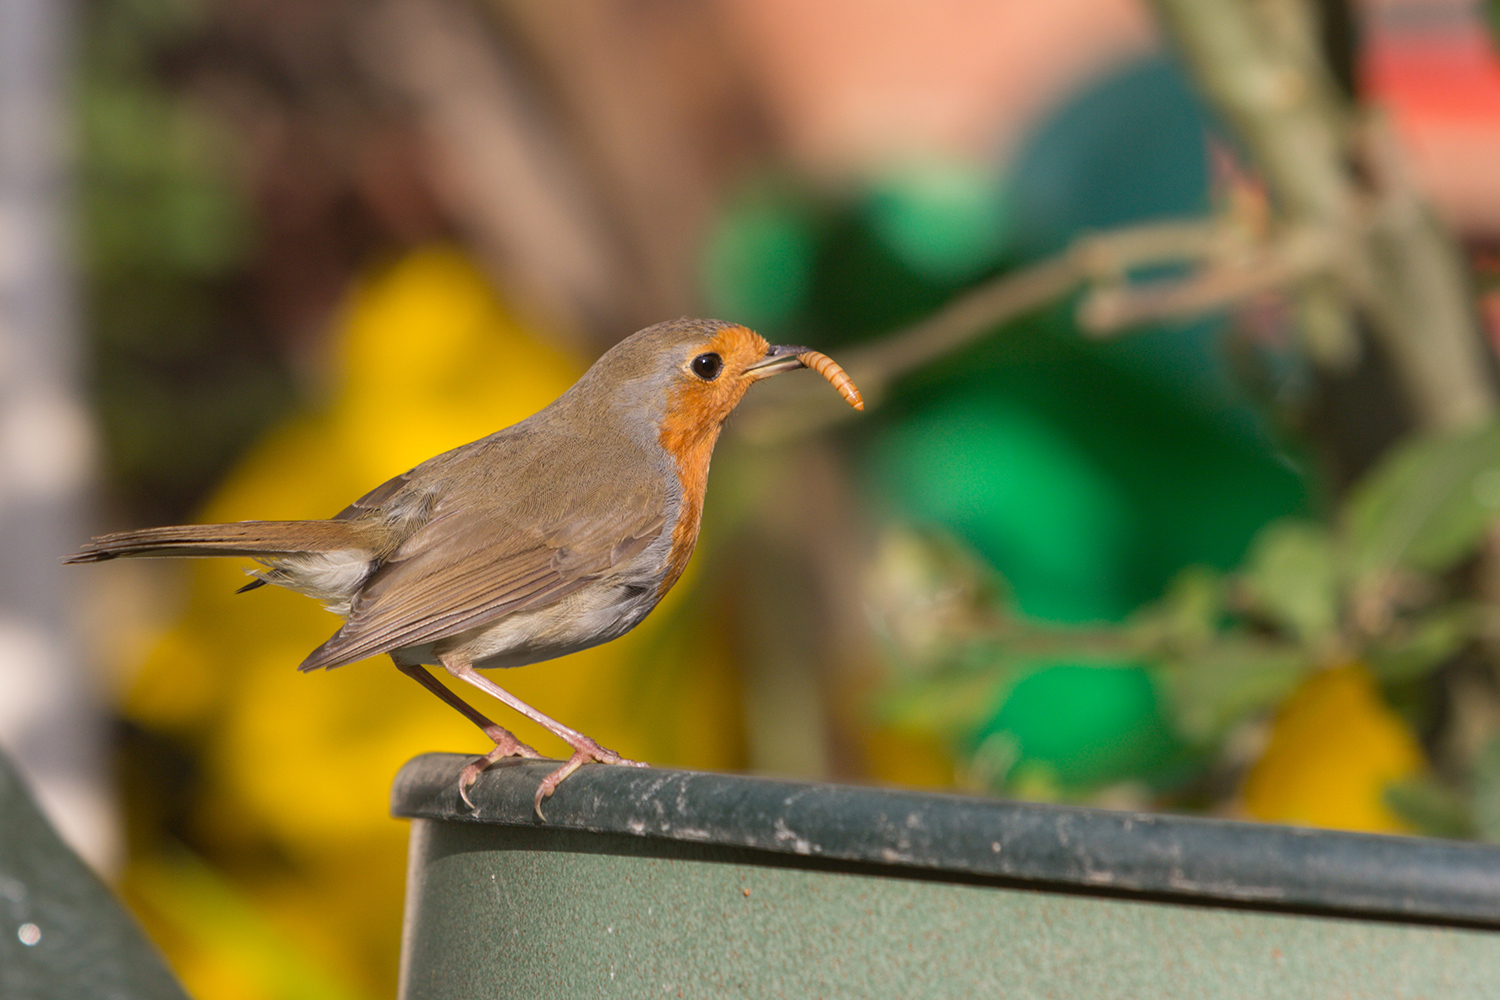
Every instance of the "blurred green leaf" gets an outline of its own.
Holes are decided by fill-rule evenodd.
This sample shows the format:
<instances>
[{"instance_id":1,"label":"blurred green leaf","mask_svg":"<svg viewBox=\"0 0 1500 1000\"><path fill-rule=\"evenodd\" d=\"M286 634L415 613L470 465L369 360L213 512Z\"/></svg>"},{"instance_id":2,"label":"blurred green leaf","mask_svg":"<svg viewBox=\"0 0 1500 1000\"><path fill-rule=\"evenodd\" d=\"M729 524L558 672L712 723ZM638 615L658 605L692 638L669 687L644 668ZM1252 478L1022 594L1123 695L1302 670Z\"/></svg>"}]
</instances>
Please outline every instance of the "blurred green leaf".
<instances>
[{"instance_id":1,"label":"blurred green leaf","mask_svg":"<svg viewBox=\"0 0 1500 1000\"><path fill-rule=\"evenodd\" d=\"M1386 788L1384 796L1387 805L1405 821L1427 836L1467 839L1475 837L1475 827L1469 804L1461 793L1430 778L1418 778L1393 783Z\"/></svg>"},{"instance_id":2,"label":"blurred green leaf","mask_svg":"<svg viewBox=\"0 0 1500 1000\"><path fill-rule=\"evenodd\" d=\"M1473 767L1473 790L1470 803L1474 832L1480 839L1493 843L1500 843L1500 736L1491 740L1477 755Z\"/></svg>"},{"instance_id":3,"label":"blurred green leaf","mask_svg":"<svg viewBox=\"0 0 1500 1000\"><path fill-rule=\"evenodd\" d=\"M1367 648L1368 663L1380 679L1387 683L1404 681L1421 677L1451 658L1479 632L1484 620L1481 606L1471 603L1452 604L1410 621L1398 621Z\"/></svg>"},{"instance_id":4,"label":"blurred green leaf","mask_svg":"<svg viewBox=\"0 0 1500 1000\"><path fill-rule=\"evenodd\" d=\"M1143 608L1133 616L1126 628L1138 648L1156 650L1167 649L1185 652L1205 647L1217 636L1224 615L1226 590L1224 576L1207 566L1189 566L1175 576L1161 599Z\"/></svg>"},{"instance_id":5,"label":"blurred green leaf","mask_svg":"<svg viewBox=\"0 0 1500 1000\"><path fill-rule=\"evenodd\" d=\"M975 732L994 714L1005 688L1014 678L1003 666L984 672L953 672L898 686L881 698L875 707L876 719L897 728L919 732L940 734L950 738L959 738Z\"/></svg>"},{"instance_id":6,"label":"blurred green leaf","mask_svg":"<svg viewBox=\"0 0 1500 1000\"><path fill-rule=\"evenodd\" d=\"M1392 450L1379 466L1356 487L1346 507L1343 529L1354 579L1363 590L1400 566L1431 572L1443 572L1472 551L1500 511L1500 424L1488 423L1477 429L1415 437Z\"/></svg>"},{"instance_id":7,"label":"blurred green leaf","mask_svg":"<svg viewBox=\"0 0 1500 1000\"><path fill-rule=\"evenodd\" d=\"M1305 651L1296 645L1242 635L1230 635L1192 655L1170 664L1164 672L1165 687L1174 709L1173 716L1182 736L1199 744L1216 739L1236 721L1270 707L1288 695L1314 664Z\"/></svg>"},{"instance_id":8,"label":"blurred green leaf","mask_svg":"<svg viewBox=\"0 0 1500 1000\"><path fill-rule=\"evenodd\" d=\"M909 267L926 276L945 281L970 279L994 265L1005 246L1009 213L1000 182L990 172L962 162L927 162L907 165L875 186L867 198L867 214L872 228Z\"/></svg>"},{"instance_id":9,"label":"blurred green leaf","mask_svg":"<svg viewBox=\"0 0 1500 1000\"><path fill-rule=\"evenodd\" d=\"M1037 663L1007 691L1003 704L977 735L983 743L995 732L1009 733L1018 748L1017 768L1032 763L1043 763L1060 787L1076 790L1141 778L1161 770L1181 755L1182 746L1164 716L1159 682L1146 666L1131 661L1088 660Z\"/></svg>"},{"instance_id":10,"label":"blurred green leaf","mask_svg":"<svg viewBox=\"0 0 1500 1000\"><path fill-rule=\"evenodd\" d=\"M1270 524L1255 535L1242 577L1247 596L1255 609L1305 644L1312 646L1322 645L1335 635L1338 627L1339 587L1335 548L1328 529L1304 519L1283 519Z\"/></svg>"}]
</instances>

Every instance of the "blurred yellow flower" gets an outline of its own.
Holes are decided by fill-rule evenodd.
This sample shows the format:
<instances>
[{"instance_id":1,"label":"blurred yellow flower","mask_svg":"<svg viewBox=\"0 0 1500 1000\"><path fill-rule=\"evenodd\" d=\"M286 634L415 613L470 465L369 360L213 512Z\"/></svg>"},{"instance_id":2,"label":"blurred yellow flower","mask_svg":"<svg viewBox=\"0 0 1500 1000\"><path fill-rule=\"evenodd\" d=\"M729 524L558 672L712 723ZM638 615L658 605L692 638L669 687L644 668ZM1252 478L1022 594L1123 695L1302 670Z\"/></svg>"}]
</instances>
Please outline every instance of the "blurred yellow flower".
<instances>
[{"instance_id":1,"label":"blurred yellow flower","mask_svg":"<svg viewBox=\"0 0 1500 1000\"><path fill-rule=\"evenodd\" d=\"M1408 726L1382 699L1374 678L1362 664L1352 663L1315 673L1290 696L1277 713L1266 749L1243 783L1243 808L1252 817L1268 821L1373 832L1408 833L1412 830L1384 803L1384 789L1393 782L1413 776L1425 766L1422 751Z\"/></svg>"}]
</instances>

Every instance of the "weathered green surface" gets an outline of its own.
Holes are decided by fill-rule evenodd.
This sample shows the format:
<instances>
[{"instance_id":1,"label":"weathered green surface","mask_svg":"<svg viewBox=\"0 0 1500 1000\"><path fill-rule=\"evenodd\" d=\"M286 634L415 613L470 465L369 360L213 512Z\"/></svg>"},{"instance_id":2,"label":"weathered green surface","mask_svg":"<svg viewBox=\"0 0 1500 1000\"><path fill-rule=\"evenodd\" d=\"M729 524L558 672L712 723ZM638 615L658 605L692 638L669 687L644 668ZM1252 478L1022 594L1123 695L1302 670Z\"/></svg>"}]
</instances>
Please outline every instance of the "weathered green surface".
<instances>
[{"instance_id":1,"label":"weathered green surface","mask_svg":"<svg viewBox=\"0 0 1500 1000\"><path fill-rule=\"evenodd\" d=\"M414 822L402 993L407 1000L448 998L629 997L782 998L835 997L1176 998L1412 998L1493 1000L1500 992L1500 934L1494 931L1169 903L897 876L846 865L835 871L756 852L625 836L421 820Z\"/></svg>"},{"instance_id":2,"label":"weathered green surface","mask_svg":"<svg viewBox=\"0 0 1500 1000\"><path fill-rule=\"evenodd\" d=\"M185 995L149 941L97 877L63 844L38 811L4 757L0 753L0 1000L187 1000Z\"/></svg>"},{"instance_id":3,"label":"weathered green surface","mask_svg":"<svg viewBox=\"0 0 1500 1000\"><path fill-rule=\"evenodd\" d=\"M1145 894L1199 903L1250 904L1369 917L1429 920L1500 927L1500 847L1423 838L1386 836L863 787L778 781L727 774L648 768L584 767L568 779L547 803L545 825L532 812L533 792L554 763L510 761L488 770L471 791L476 811L459 801L457 777L468 757L430 753L407 763L393 786L392 811L397 816L533 829L591 831L732 847L812 859L896 866L916 877L989 877L1043 886Z\"/></svg>"},{"instance_id":4,"label":"weathered green surface","mask_svg":"<svg viewBox=\"0 0 1500 1000\"><path fill-rule=\"evenodd\" d=\"M413 819L402 979L406 1000L525 997L771 997L1240 998L1429 998L1435 1000L1500 997L1500 851L1484 845L1378 836L658 769L584 767L557 790L543 823L532 813L531 797L549 762L510 763L485 773L473 790L477 811L459 802L455 782L466 757L433 754L409 762L393 788L393 812Z\"/></svg>"}]
</instances>

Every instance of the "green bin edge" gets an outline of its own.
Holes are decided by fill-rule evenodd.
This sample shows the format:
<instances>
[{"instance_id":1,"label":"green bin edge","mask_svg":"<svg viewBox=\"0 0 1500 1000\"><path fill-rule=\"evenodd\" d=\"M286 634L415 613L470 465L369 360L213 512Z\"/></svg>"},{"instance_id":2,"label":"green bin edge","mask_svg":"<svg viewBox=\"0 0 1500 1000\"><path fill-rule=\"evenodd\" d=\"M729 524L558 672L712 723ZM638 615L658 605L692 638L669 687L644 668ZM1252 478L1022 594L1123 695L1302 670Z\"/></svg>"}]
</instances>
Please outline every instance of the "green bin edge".
<instances>
[{"instance_id":1,"label":"green bin edge","mask_svg":"<svg viewBox=\"0 0 1500 1000\"><path fill-rule=\"evenodd\" d=\"M830 869L854 868L934 881L974 881L1137 898L1481 927L1500 927L1500 847L1460 842L1011 801L883 788L785 781L721 773L589 765L570 776L544 805L545 822L535 815L532 804L537 783L558 764L546 761L502 761L483 774L470 792L476 809L470 810L457 795L458 774L470 756L434 752L412 759L397 773L390 807L394 817L531 829L582 831L619 837L682 842L758 853L769 862Z\"/></svg>"}]
</instances>

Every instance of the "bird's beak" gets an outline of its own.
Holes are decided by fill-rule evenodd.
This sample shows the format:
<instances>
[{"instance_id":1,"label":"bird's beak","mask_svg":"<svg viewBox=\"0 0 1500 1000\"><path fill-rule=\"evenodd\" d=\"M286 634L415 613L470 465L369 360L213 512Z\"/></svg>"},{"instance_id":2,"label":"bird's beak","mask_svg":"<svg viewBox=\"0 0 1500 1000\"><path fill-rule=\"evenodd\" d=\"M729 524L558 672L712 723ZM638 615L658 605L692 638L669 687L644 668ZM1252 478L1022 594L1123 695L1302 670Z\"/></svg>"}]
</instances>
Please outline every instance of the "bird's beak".
<instances>
[{"instance_id":1,"label":"bird's beak","mask_svg":"<svg viewBox=\"0 0 1500 1000\"><path fill-rule=\"evenodd\" d=\"M772 375L805 367L798 355L807 352L810 348L792 345L773 345L768 348L766 356L745 369L745 374L755 381Z\"/></svg>"}]
</instances>

